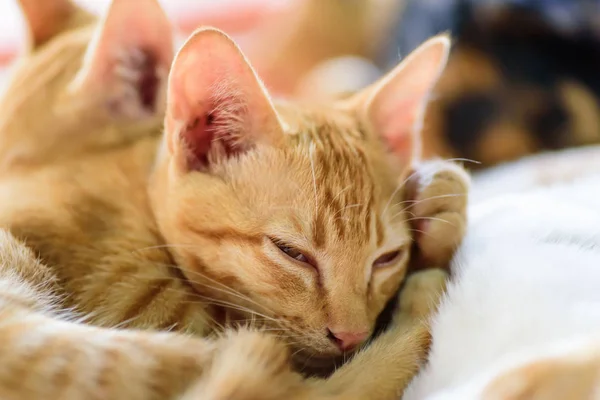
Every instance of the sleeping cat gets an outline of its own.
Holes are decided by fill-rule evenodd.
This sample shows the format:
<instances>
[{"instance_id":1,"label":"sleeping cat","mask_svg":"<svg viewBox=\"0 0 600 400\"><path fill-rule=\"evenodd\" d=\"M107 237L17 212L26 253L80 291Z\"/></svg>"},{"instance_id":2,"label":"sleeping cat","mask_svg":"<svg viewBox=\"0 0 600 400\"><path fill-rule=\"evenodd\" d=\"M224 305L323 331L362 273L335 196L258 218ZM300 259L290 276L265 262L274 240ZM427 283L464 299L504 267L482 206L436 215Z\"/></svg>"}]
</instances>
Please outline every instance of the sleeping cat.
<instances>
[{"instance_id":1,"label":"sleeping cat","mask_svg":"<svg viewBox=\"0 0 600 400\"><path fill-rule=\"evenodd\" d=\"M35 398L58 388L33 383L56 379L29 359L27 372L19 367L25 353L50 363L40 353L50 340L57 362L74 347L84 360L93 353L96 359L128 359L127 352L152 347L149 369L195 365L173 385L151 387L147 377L141 382L128 382L128 398L161 395L160 390L178 390L222 348L209 342L181 338L164 348L163 343L178 335L142 333L100 327L180 330L203 335L226 324L249 323L277 333L296 350L295 358L308 366L350 352L367 338L383 305L393 296L404 276L414 238L418 253L430 264L444 264L462 236L468 179L461 168L446 162L411 164L418 151L414 138L426 97L445 62L449 45L446 37L432 39L380 82L343 103L311 107L280 103L275 108L239 49L224 35L211 29L197 32L181 50L171 73L165 137L155 164L159 126L153 127L134 139L119 141L119 131L111 119L88 120L60 140L85 143L88 132L115 132L112 146L89 146L79 159L74 152L41 161L2 181L2 223L41 257L37 263L14 238L6 237L5 248L20 251L32 266L19 275L6 277L6 284L19 289L6 303L17 308L15 319L3 326L7 332L45 332L49 335L19 347L7 337L6 344L16 349L14 362L6 362L0 379L8 396ZM427 348L426 327L417 323L376 340L396 342L394 354L375 345L333 376L328 384L352 380L356 386L363 364L380 371L385 384L374 382L361 386L366 394L385 398L398 391L414 371ZM135 11L128 0L115 0L104 23L96 29L92 50L118 47L123 24L147 24L146 13L120 14ZM82 71L103 71L112 53L91 51ZM80 395L93 391L95 383L86 386L85 376L64 383ZM66 82L87 74L68 64L59 69ZM121 111L140 104L138 96L125 97L115 110ZM240 334L235 340L273 343L267 336ZM65 321L65 310L83 316L86 325ZM119 391L130 368L109 382ZM60 314L48 314L48 299L52 299ZM76 112L89 113L90 103L82 102ZM39 139L42 130L33 126L30 133ZM132 369L142 371L142 365L132 362ZM193 346L207 351L189 352ZM63 368L79 368L67 362Z\"/></svg>"},{"instance_id":2,"label":"sleeping cat","mask_svg":"<svg viewBox=\"0 0 600 400\"><path fill-rule=\"evenodd\" d=\"M600 389L600 278L598 249L600 237L600 174L596 173L577 180L490 199L470 207L470 221L465 239L452 263L453 276L445 295L432 319L432 344L427 363L400 398L404 400L565 400L597 400ZM271 376L272 386L287 386L287 381L280 376ZM365 368L365 378L372 372Z\"/></svg>"},{"instance_id":3,"label":"sleeping cat","mask_svg":"<svg viewBox=\"0 0 600 400\"><path fill-rule=\"evenodd\" d=\"M250 317L256 312L263 316L255 322L268 325L276 318L276 328L283 329L306 357L318 363L321 357L330 358L359 345L369 336L379 312L397 289L405 273L412 240L406 207L417 219L432 217L416 238L421 250L433 264L447 259L461 234L466 185L461 169L450 164L424 165L411 181L410 190L402 185L411 157L411 120L439 71L447 50L447 39L436 38L379 85L340 105L312 108L283 104L275 111L239 50L224 36L207 30L200 33L180 51L171 76L164 145L155 164L156 137L150 136L108 152L87 155L84 160L69 160L3 180L0 220L16 236L24 239L49 265L58 266L56 273L69 295L66 305L88 315L89 321L99 325L166 329L170 327L204 333L207 327ZM392 163L375 132L382 132L397 155ZM228 134L220 141L213 140L212 126L223 129L215 134ZM399 100L404 107L405 114L391 109ZM214 325L199 316L207 313L217 320ZM443 196L435 201L418 202L424 197ZM197 292L190 298L188 283L193 283ZM192 301L193 297L206 300L207 307ZM401 85L402 97L398 99L396 85ZM216 281L229 289L214 288ZM347 266L364 264L366 269ZM425 81L420 85L413 74ZM212 114L205 119L200 112ZM320 311L306 314L305 309Z\"/></svg>"},{"instance_id":4,"label":"sleeping cat","mask_svg":"<svg viewBox=\"0 0 600 400\"><path fill-rule=\"evenodd\" d=\"M598 351L600 340L599 288L600 280L598 247L600 219L600 177L597 173L577 181L485 201L471 209L469 231L452 265L455 274L432 325L432 347L428 363L409 387L403 399L559 399L596 399L600 385L600 355Z\"/></svg>"}]
</instances>

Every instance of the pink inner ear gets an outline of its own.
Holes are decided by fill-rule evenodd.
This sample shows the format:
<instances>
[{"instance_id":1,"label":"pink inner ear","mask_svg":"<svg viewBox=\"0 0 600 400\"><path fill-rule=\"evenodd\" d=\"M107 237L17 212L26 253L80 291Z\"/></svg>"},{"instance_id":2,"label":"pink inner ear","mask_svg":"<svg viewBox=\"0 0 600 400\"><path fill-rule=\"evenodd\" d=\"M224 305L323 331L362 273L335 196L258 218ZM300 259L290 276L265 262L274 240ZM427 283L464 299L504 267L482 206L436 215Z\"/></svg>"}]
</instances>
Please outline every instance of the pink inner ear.
<instances>
[{"instance_id":1,"label":"pink inner ear","mask_svg":"<svg viewBox=\"0 0 600 400\"><path fill-rule=\"evenodd\" d=\"M405 130L407 131L397 132L388 140L388 144L392 151L396 154L402 156L410 156L411 154L413 143L412 137L409 131Z\"/></svg>"},{"instance_id":2,"label":"pink inner ear","mask_svg":"<svg viewBox=\"0 0 600 400\"><path fill-rule=\"evenodd\" d=\"M188 169L193 170L197 170L204 169L208 163L208 154L210 150L210 146L214 139L214 132L212 129L212 118L210 114L206 114L201 117L197 117L187 125L181 133L181 139L184 143L186 154L186 161Z\"/></svg>"},{"instance_id":3,"label":"pink inner ear","mask_svg":"<svg viewBox=\"0 0 600 400\"><path fill-rule=\"evenodd\" d=\"M160 78L158 75L158 64L154 56L149 53L145 64L141 69L136 89L138 94L141 105L146 109L151 111L155 111L157 100L157 96L159 92Z\"/></svg>"},{"instance_id":4,"label":"pink inner ear","mask_svg":"<svg viewBox=\"0 0 600 400\"><path fill-rule=\"evenodd\" d=\"M256 143L272 137L280 132L279 122L265 92L251 67L235 43L222 32L209 28L203 28L193 34L180 50L171 68L167 96L167 110L165 118L165 126L171 153L176 159L178 165L192 169L210 168L214 163L246 151Z\"/></svg>"},{"instance_id":5,"label":"pink inner ear","mask_svg":"<svg viewBox=\"0 0 600 400\"><path fill-rule=\"evenodd\" d=\"M113 111L134 116L152 114L163 109L159 101L161 83L164 79L173 59L173 36L170 22L159 4L156 0L115 0L111 4L106 17L97 28L94 39L88 47L86 55L86 65L80 72L76 80L80 87L89 87L95 91L101 89L110 93L109 106ZM135 93L138 97L133 101L129 93Z\"/></svg>"},{"instance_id":6,"label":"pink inner ear","mask_svg":"<svg viewBox=\"0 0 600 400\"><path fill-rule=\"evenodd\" d=\"M156 111L159 105L158 100L162 76L161 75L161 66L153 53L144 49L128 49L123 52L122 57L118 60L107 62L102 66L98 66L96 72L100 82L104 84L111 83L116 75L118 78L117 83L131 88L136 95L135 99L140 108L147 112L152 113ZM110 100L109 105L111 111L118 113L127 107L123 103L131 100L131 97L116 96ZM124 74L120 71L128 71Z\"/></svg>"},{"instance_id":7,"label":"pink inner ear","mask_svg":"<svg viewBox=\"0 0 600 400\"><path fill-rule=\"evenodd\" d=\"M246 147L240 140L240 132L235 131L237 127L230 122L231 119L241 118L241 115L233 115L224 111L224 105L212 102L207 110L203 107L192 114L189 122L181 133L180 137L184 145L187 166L188 170L203 170L208 168L212 159L220 157L227 158L234 156L244 151ZM228 98L220 98L218 102L231 103L236 102L232 96Z\"/></svg>"},{"instance_id":8,"label":"pink inner ear","mask_svg":"<svg viewBox=\"0 0 600 400\"><path fill-rule=\"evenodd\" d=\"M418 104L412 99L405 99L392 102L393 108L375 110L374 122L377 130L379 130L385 139L387 145L391 151L398 155L410 157L413 150L414 138L415 132L414 132L418 109Z\"/></svg>"}]
</instances>

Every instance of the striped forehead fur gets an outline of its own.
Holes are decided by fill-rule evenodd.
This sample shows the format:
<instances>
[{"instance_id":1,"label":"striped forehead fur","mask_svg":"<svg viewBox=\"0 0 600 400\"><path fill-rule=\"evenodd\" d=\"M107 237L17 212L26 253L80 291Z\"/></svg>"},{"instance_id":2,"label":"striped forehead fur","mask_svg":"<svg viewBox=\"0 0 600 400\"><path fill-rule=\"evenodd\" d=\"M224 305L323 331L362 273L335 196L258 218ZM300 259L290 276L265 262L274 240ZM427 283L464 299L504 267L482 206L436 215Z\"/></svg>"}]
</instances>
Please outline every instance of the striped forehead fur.
<instances>
[{"instance_id":1,"label":"striped forehead fur","mask_svg":"<svg viewBox=\"0 0 600 400\"><path fill-rule=\"evenodd\" d=\"M294 131L288 131L292 143L291 152L300 157L309 155L314 183L314 190L318 201L312 222L313 240L317 246L324 246L326 235L332 235L342 240L352 239L367 242L371 240L371 232L375 231L378 244L383 241L383 224L375 211L376 199L380 195L375 184L376 180L367 147L377 145L370 142L356 117L346 114L335 115L334 119L323 112L311 111L296 116L296 124L290 124Z\"/></svg>"}]
</instances>

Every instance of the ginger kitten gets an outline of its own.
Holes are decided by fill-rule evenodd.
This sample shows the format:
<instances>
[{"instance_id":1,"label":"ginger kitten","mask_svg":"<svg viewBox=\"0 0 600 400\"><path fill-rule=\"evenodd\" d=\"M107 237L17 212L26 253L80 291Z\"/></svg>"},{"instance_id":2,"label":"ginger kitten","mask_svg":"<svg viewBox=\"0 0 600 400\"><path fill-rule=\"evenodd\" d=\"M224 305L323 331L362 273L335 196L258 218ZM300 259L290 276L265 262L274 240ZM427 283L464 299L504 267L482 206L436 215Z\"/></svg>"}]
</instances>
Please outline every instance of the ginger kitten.
<instances>
[{"instance_id":1,"label":"ginger kitten","mask_svg":"<svg viewBox=\"0 0 600 400\"><path fill-rule=\"evenodd\" d=\"M157 224L176 264L195 289L210 298L258 310L279 321L275 324L293 338L299 354L316 363L323 357L336 356L359 345L372 333L376 318L404 279L413 239L411 221L417 222L421 234L415 235L421 250L430 263L447 262L463 230L466 181L462 171L452 164L436 163L422 166L411 176L416 149L412 134L428 92L437 78L446 59L449 43L446 37L433 38L382 81L344 102L309 106L272 102L243 55L229 38L216 30L204 29L192 36L178 53L170 76L164 141L150 184L150 198ZM210 287L214 281L226 283L236 294ZM420 203L423 195L431 198L434 193L443 197Z\"/></svg>"},{"instance_id":2,"label":"ginger kitten","mask_svg":"<svg viewBox=\"0 0 600 400\"><path fill-rule=\"evenodd\" d=\"M168 70L173 57L173 34L169 20L156 0L114 0L102 22L68 0L19 0L28 27L29 46L13 67L7 87L0 99L0 172L14 171L84 154L88 152L102 151L151 133L158 135L164 111L164 92Z\"/></svg>"},{"instance_id":3,"label":"ginger kitten","mask_svg":"<svg viewBox=\"0 0 600 400\"><path fill-rule=\"evenodd\" d=\"M67 294L66 304L89 316L89 321L98 325L188 330L205 333L221 324L255 318L255 324L282 331L295 346L299 356L317 364L356 348L372 333L376 318L403 280L414 238L425 261L440 265L446 262L463 233L467 183L463 170L446 162L423 164L412 174L416 145L413 133L428 93L445 63L449 42L444 36L432 40L377 84L343 103L315 107L281 104L275 108L248 63L232 41L215 30L201 30L181 49L171 71L164 140L156 162L157 137L149 136L114 150L59 162L3 182L0 220L54 268ZM20 203L10 200L18 194Z\"/></svg>"},{"instance_id":4,"label":"ginger kitten","mask_svg":"<svg viewBox=\"0 0 600 400\"><path fill-rule=\"evenodd\" d=\"M221 354L219 344L167 334L142 333L125 329L179 330L204 335L229 323L249 323L278 334L293 347L301 366L320 365L357 347L365 340L384 304L394 295L406 271L410 249L416 242L417 254L429 263L444 265L463 234L467 179L462 169L448 163L412 164L418 157L416 138L423 103L446 60L448 41L442 37L431 40L383 80L347 102L316 107L272 103L239 49L224 35L211 29L197 32L181 50L171 73L164 142L157 158L158 126L152 126L132 140L127 122L119 126L119 112L100 119L80 119L47 140L66 150L28 165L19 176L6 176L1 185L1 222L41 258L26 257L33 267L19 276L7 276L5 282L24 291L4 300L18 311L4 333L47 331L57 361L74 345L82 359L105 359L89 372L118 367L123 375L116 375L106 384L122 398L160 398L162 392L175 393L195 376L203 375L214 354ZM394 351L375 346L325 382L337 395L349 380L357 383L366 362L384 379L363 386L366 394L393 396L416 370L427 348L427 328L418 324L398 329L379 339L395 342ZM114 0L106 20L96 28L95 50L123 36L111 35L127 23L146 24L147 13L136 13L129 0ZM6 366L4 382L20 382L22 354L36 354L38 359L48 361L26 344ZM29 359L29 380L6 388L17 392L25 387L40 395L49 392L30 380L51 379ZM82 376L64 383L80 397L94 392L97 384ZM166 375L156 388L148 385L156 370L172 367L175 372L188 365L189 375ZM111 52L94 53L84 71L103 71ZM115 138L111 145L99 149L86 143L88 131ZM115 110L139 110L139 96L126 97ZM81 72L80 68L59 68L69 84ZM123 367L118 361L132 357L131 353L152 355ZM126 383L127 373L150 370L146 378ZM86 145L83 158L69 150L78 139ZM251 340L244 334L223 340L223 350L237 340ZM22 250L23 245L8 235L5 244ZM84 317L85 325L65 317L73 313ZM258 334L255 339L273 344L272 339ZM38 270L46 270L49 278L36 278ZM236 363L252 360L239 353ZM34 142L23 129L21 140ZM52 299L55 312L48 309L47 299ZM82 85L84 97L93 86ZM77 362L60 365L77 369ZM39 341L40 353L47 341ZM114 77L103 82L122 82ZM280 356L280 346L271 347Z\"/></svg>"}]
</instances>

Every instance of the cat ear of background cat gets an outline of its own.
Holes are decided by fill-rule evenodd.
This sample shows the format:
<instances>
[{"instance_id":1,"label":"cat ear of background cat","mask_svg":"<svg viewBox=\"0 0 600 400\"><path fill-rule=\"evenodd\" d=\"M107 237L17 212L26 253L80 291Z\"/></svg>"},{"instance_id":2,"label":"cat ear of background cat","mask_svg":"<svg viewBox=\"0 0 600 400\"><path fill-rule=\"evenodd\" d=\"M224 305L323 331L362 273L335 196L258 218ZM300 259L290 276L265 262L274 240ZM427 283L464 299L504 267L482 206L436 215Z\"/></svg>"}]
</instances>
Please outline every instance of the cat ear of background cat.
<instances>
[{"instance_id":1,"label":"cat ear of background cat","mask_svg":"<svg viewBox=\"0 0 600 400\"><path fill-rule=\"evenodd\" d=\"M86 11L78 7L69 0L18 0L18 3L23 13L28 30L28 42L29 50L34 50L41 46L60 33L73 27L93 20L93 16Z\"/></svg>"},{"instance_id":2,"label":"cat ear of background cat","mask_svg":"<svg viewBox=\"0 0 600 400\"><path fill-rule=\"evenodd\" d=\"M191 170L208 168L211 157L220 155L226 157L262 142L273 144L283 135L281 125L267 92L251 66L237 45L224 32L211 28L204 28L196 31L186 42L177 55L172 67L167 97L167 111L165 121L168 149L174 156L178 165L185 170Z\"/></svg>"},{"instance_id":3,"label":"cat ear of background cat","mask_svg":"<svg viewBox=\"0 0 600 400\"><path fill-rule=\"evenodd\" d=\"M112 113L132 119L139 119L149 116L160 115L164 110L164 91L170 66L174 56L174 33L169 19L157 0L113 0L104 18L98 25L85 54L82 67L70 86L71 93L99 93L104 97Z\"/></svg>"},{"instance_id":4,"label":"cat ear of background cat","mask_svg":"<svg viewBox=\"0 0 600 400\"><path fill-rule=\"evenodd\" d=\"M351 106L356 108L373 131L382 136L385 142L393 153L400 157L405 163L409 163L415 158L419 158L421 151L420 135L425 109L431 93L446 65L451 47L450 37L444 33L429 39L405 58L400 64L375 83L353 96L348 102Z\"/></svg>"}]
</instances>

